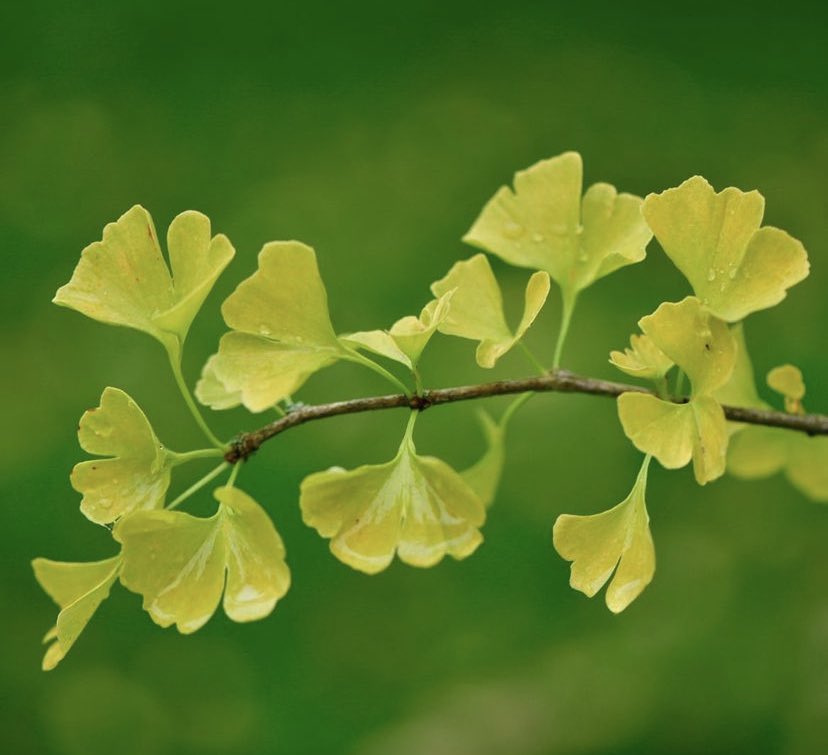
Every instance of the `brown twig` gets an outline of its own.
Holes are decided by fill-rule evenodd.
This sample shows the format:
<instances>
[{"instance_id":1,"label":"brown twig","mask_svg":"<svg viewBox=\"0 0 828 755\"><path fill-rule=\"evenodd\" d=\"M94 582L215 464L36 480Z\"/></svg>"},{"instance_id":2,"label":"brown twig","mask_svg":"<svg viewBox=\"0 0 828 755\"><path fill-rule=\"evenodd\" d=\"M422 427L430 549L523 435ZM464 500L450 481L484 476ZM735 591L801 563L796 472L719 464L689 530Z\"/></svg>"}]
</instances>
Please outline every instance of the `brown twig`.
<instances>
[{"instance_id":1,"label":"brown twig","mask_svg":"<svg viewBox=\"0 0 828 755\"><path fill-rule=\"evenodd\" d=\"M626 392L653 393L642 387L586 377L559 368L541 376L471 385L429 390L417 395L407 396L402 394L368 397L316 405L300 406L290 411L287 415L256 430L241 434L234 442L225 456L226 461L234 464L249 457L265 442L291 428L311 421L339 415L395 408L405 408L418 411L437 405L509 394L549 392L565 392L616 397ZM799 415L769 410L724 406L726 419L736 422L769 426L803 432L812 435L828 435L828 416L816 414Z\"/></svg>"}]
</instances>

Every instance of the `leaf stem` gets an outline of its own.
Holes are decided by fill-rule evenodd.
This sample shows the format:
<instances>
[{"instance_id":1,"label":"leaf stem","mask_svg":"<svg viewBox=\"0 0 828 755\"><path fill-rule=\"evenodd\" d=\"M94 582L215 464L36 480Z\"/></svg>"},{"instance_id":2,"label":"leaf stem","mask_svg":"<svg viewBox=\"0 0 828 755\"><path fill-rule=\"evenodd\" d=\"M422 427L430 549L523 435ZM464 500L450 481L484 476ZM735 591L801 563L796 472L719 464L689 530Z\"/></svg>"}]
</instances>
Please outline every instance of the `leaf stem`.
<instances>
[{"instance_id":1,"label":"leaf stem","mask_svg":"<svg viewBox=\"0 0 828 755\"><path fill-rule=\"evenodd\" d=\"M225 450L224 448L209 448L207 449L200 449L181 453L167 450L167 453L170 458L173 465L176 466L187 463L191 461L208 458L214 458L223 457Z\"/></svg>"},{"instance_id":2,"label":"leaf stem","mask_svg":"<svg viewBox=\"0 0 828 755\"><path fill-rule=\"evenodd\" d=\"M685 377L685 372L679 368L676 377L674 391L674 395L677 399L683 397L683 393Z\"/></svg>"},{"instance_id":3,"label":"leaf stem","mask_svg":"<svg viewBox=\"0 0 828 755\"><path fill-rule=\"evenodd\" d=\"M520 395L512 402L508 406L501 416L500 423L505 426L511 419L514 414L531 398L536 394L533 392L528 392Z\"/></svg>"},{"instance_id":4,"label":"leaf stem","mask_svg":"<svg viewBox=\"0 0 828 755\"><path fill-rule=\"evenodd\" d=\"M170 365L172 370L175 381L184 400L188 408L196 423L202 431L209 442L218 449L226 450L226 446L220 441L210 429L200 412L184 379L181 369L180 355L178 359L173 353L168 351Z\"/></svg>"},{"instance_id":5,"label":"leaf stem","mask_svg":"<svg viewBox=\"0 0 828 755\"><path fill-rule=\"evenodd\" d=\"M563 349L569 330L572 316L577 300L577 293L573 294L569 294L565 289L562 289L562 317L554 353L553 362L553 369L559 368L560 366Z\"/></svg>"},{"instance_id":6,"label":"leaf stem","mask_svg":"<svg viewBox=\"0 0 828 755\"><path fill-rule=\"evenodd\" d=\"M518 344L527 360L533 367L538 370L539 374L543 375L547 373L548 371L529 348L521 338L518 342Z\"/></svg>"},{"instance_id":7,"label":"leaf stem","mask_svg":"<svg viewBox=\"0 0 828 755\"><path fill-rule=\"evenodd\" d=\"M270 439L290 429L309 422L342 415L397 408L421 411L433 406L497 396L547 392L576 393L616 398L622 394L632 392L654 395L653 391L643 387L579 375L565 369L556 369L544 375L479 384L425 390L421 395L398 394L360 398L315 405L304 405L284 416L256 430L240 434L225 455L225 460L232 464L248 457ZM813 414L795 415L784 412L747 407L722 406L727 420L735 422L783 428L804 433L810 436L828 436L828 415ZM682 403L682 399L675 399L676 403Z\"/></svg>"},{"instance_id":8,"label":"leaf stem","mask_svg":"<svg viewBox=\"0 0 828 755\"><path fill-rule=\"evenodd\" d=\"M235 464L232 468L227 484L227 487L233 487L238 476L242 464Z\"/></svg>"},{"instance_id":9,"label":"leaf stem","mask_svg":"<svg viewBox=\"0 0 828 755\"><path fill-rule=\"evenodd\" d=\"M191 496L205 486L224 471L230 467L229 463L225 461L195 483L182 493L166 507L169 510L174 509Z\"/></svg>"},{"instance_id":10,"label":"leaf stem","mask_svg":"<svg viewBox=\"0 0 828 755\"><path fill-rule=\"evenodd\" d=\"M370 369L387 380L397 388L401 389L403 393L407 396L411 394L410 388L389 371L371 359L354 350L348 349L346 359L353 362L360 364Z\"/></svg>"}]
</instances>

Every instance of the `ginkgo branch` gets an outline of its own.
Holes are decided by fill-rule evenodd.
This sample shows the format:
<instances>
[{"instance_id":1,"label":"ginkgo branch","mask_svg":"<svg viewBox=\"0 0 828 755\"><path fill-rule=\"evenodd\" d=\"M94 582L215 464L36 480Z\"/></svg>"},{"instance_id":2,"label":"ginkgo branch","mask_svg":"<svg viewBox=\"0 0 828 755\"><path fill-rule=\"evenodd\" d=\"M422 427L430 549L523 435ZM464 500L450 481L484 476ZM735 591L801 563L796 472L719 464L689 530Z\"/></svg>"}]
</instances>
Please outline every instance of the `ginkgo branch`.
<instances>
[{"instance_id":1,"label":"ginkgo branch","mask_svg":"<svg viewBox=\"0 0 828 755\"><path fill-rule=\"evenodd\" d=\"M226 462L234 464L249 457L265 442L293 427L312 421L334 416L395 408L406 408L419 411L438 405L510 394L552 392L575 393L613 397L629 392L655 394L646 388L617 382L582 376L564 369L555 369L544 375L472 385L427 390L411 396L400 394L360 398L317 405L301 405L291 410L283 417L256 430L240 434L234 441L225 456ZM735 422L768 426L803 432L809 435L828 435L828 416L819 414L790 414L778 411L752 408L723 406L726 419ZM684 403L687 398L675 398L675 403Z\"/></svg>"}]
</instances>

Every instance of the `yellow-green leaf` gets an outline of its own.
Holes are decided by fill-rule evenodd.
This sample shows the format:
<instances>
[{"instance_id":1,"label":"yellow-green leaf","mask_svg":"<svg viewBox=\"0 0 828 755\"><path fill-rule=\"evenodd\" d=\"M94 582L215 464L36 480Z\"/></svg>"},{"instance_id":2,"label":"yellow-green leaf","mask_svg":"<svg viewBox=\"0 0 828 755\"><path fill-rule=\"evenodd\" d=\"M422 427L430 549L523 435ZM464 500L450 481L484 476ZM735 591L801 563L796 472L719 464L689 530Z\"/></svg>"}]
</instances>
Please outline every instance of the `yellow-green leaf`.
<instances>
[{"instance_id":1,"label":"yellow-green leaf","mask_svg":"<svg viewBox=\"0 0 828 755\"><path fill-rule=\"evenodd\" d=\"M468 557L482 542L481 527L485 519L485 507L478 496L456 471L436 457L418 456L408 433L395 458L385 464L367 465L351 470L332 468L309 476L302 482L300 502L303 520L330 541L330 548L336 557L353 568L373 575L389 566L396 552L401 561L414 566L427 567L437 563L447 554L457 559Z\"/></svg>"},{"instance_id":2,"label":"yellow-green leaf","mask_svg":"<svg viewBox=\"0 0 828 755\"><path fill-rule=\"evenodd\" d=\"M744 335L744 327L743 322L730 327L735 347L734 368L728 381L714 392L714 397L723 405L739 407L768 408L760 398L755 385L754 372ZM734 425L738 428L742 425Z\"/></svg>"},{"instance_id":3,"label":"yellow-green leaf","mask_svg":"<svg viewBox=\"0 0 828 755\"><path fill-rule=\"evenodd\" d=\"M553 545L564 560L572 561L570 585L590 597L594 596L612 576L606 595L606 604L612 612L619 613L635 600L652 580L655 569L655 553L645 501L648 459L646 459L629 497L613 508L599 514L587 516L559 515L553 529Z\"/></svg>"},{"instance_id":4,"label":"yellow-green leaf","mask_svg":"<svg viewBox=\"0 0 828 755\"><path fill-rule=\"evenodd\" d=\"M355 348L362 348L403 364L413 370L430 339L439 326L447 318L453 291L448 291L437 299L430 301L422 310L419 317L407 316L396 321L388 331L377 330L371 331L362 331L340 337L340 342Z\"/></svg>"},{"instance_id":5,"label":"yellow-green leaf","mask_svg":"<svg viewBox=\"0 0 828 755\"><path fill-rule=\"evenodd\" d=\"M623 351L611 351L609 361L617 368L623 372L634 377L651 380L661 380L675 363L667 356L653 343L652 339L645 335L631 335L630 340L630 346Z\"/></svg>"},{"instance_id":6,"label":"yellow-green leaf","mask_svg":"<svg viewBox=\"0 0 828 755\"><path fill-rule=\"evenodd\" d=\"M144 413L126 393L117 388L107 387L104 391L98 408L88 410L81 418L78 434L81 447L89 453L110 458L97 459L79 463L74 467L70 479L74 489L83 494L81 510L91 521L101 524L109 523L132 511L157 508L162 505L170 482L171 457L156 437Z\"/></svg>"},{"instance_id":7,"label":"yellow-green leaf","mask_svg":"<svg viewBox=\"0 0 828 755\"><path fill-rule=\"evenodd\" d=\"M201 377L196 386L196 396L201 403L210 407L215 410L222 410L232 408L241 404L242 396L240 391L229 391L217 376L215 370L216 355L211 355L203 367Z\"/></svg>"},{"instance_id":8,"label":"yellow-green leaf","mask_svg":"<svg viewBox=\"0 0 828 755\"><path fill-rule=\"evenodd\" d=\"M727 458L727 471L734 476L743 479L761 479L783 471L791 484L812 500L828 503L828 437L814 437L784 429L764 426L730 423L732 437L729 443ZM731 405L767 409L772 408L759 398L756 390L752 366L744 342L743 330L739 327L734 330L739 350L736 367L730 382L716 393L718 399ZM800 369L790 365L783 365L770 371L767 377L768 385L785 397L786 411L800 413L804 411L801 402L805 395L805 386Z\"/></svg>"},{"instance_id":9,"label":"yellow-green leaf","mask_svg":"<svg viewBox=\"0 0 828 755\"><path fill-rule=\"evenodd\" d=\"M236 396L250 412L261 412L271 407L279 401L295 393L316 372L340 359L338 353L331 349L301 348L249 334L233 331L221 337L218 353L211 358L211 368L204 373L196 388L196 394L199 400L215 409L233 407Z\"/></svg>"},{"instance_id":10,"label":"yellow-green leaf","mask_svg":"<svg viewBox=\"0 0 828 755\"><path fill-rule=\"evenodd\" d=\"M727 460L727 471L734 476L744 479L754 479L768 477L784 469L787 463L789 448L789 436L787 431L777 428L757 426L742 426L742 429L730 441Z\"/></svg>"},{"instance_id":11,"label":"yellow-green leaf","mask_svg":"<svg viewBox=\"0 0 828 755\"><path fill-rule=\"evenodd\" d=\"M716 316L729 322L735 322L756 311L773 306L785 297L787 289L804 279L809 273L808 255L800 242L779 229L760 226L764 212L764 198L756 191L747 192L731 187L717 193L704 178L695 175L676 188L646 196L643 207L644 216L665 252L689 281L696 295Z\"/></svg>"},{"instance_id":12,"label":"yellow-green leaf","mask_svg":"<svg viewBox=\"0 0 828 755\"><path fill-rule=\"evenodd\" d=\"M628 194L620 194L609 184L601 183L591 186L582 198L582 162L579 153L568 152L543 161L515 174L513 190L506 186L500 188L484 209L464 238L467 243L498 255L510 264L546 271L561 287L570 299L598 279L622 267L642 260L652 235L641 214L641 198Z\"/></svg>"},{"instance_id":13,"label":"yellow-green leaf","mask_svg":"<svg viewBox=\"0 0 828 755\"><path fill-rule=\"evenodd\" d=\"M490 368L522 338L539 313L546 300L550 287L549 276L542 272L534 273L527 282L523 315L515 333L510 329L505 319L501 290L485 255L480 254L456 263L444 278L432 284L431 289L435 296L441 297L453 292L447 315L438 326L440 332L480 342L475 355L480 367Z\"/></svg>"},{"instance_id":14,"label":"yellow-green leaf","mask_svg":"<svg viewBox=\"0 0 828 755\"><path fill-rule=\"evenodd\" d=\"M701 485L716 478L725 472L728 432L723 410L712 393L729 381L734 368L737 345L726 323L710 314L695 297L688 297L678 303L664 303L652 314L639 320L639 325L652 344L684 371L691 380L691 398L688 404L675 404L646 394L626 393L618 398L619 415L625 434L639 450L652 455L666 468L680 468L693 459L695 477Z\"/></svg>"},{"instance_id":15,"label":"yellow-green leaf","mask_svg":"<svg viewBox=\"0 0 828 755\"><path fill-rule=\"evenodd\" d=\"M790 413L800 414L804 412L801 402L805 395L806 390L801 371L793 365L788 364L774 367L767 375L767 384L775 391L785 397L785 410Z\"/></svg>"},{"instance_id":16,"label":"yellow-green leaf","mask_svg":"<svg viewBox=\"0 0 828 755\"><path fill-rule=\"evenodd\" d=\"M105 227L102 240L86 247L69 283L57 290L54 303L74 309L101 322L139 329L155 337L173 354L178 354L193 320L218 277L234 256L234 249L224 234L211 237L210 219L200 213L189 210L177 216L170 225L167 238L172 275L161 251L152 218L143 207L136 205L114 222Z\"/></svg>"},{"instance_id":17,"label":"yellow-green leaf","mask_svg":"<svg viewBox=\"0 0 828 755\"><path fill-rule=\"evenodd\" d=\"M655 457L665 468L672 469L683 467L693 459L695 479L702 485L718 477L725 471L728 434L723 410L716 400L709 396L694 397L688 404L676 404L651 395L631 392L622 394L618 399L619 418L625 433L638 449Z\"/></svg>"},{"instance_id":18,"label":"yellow-green leaf","mask_svg":"<svg viewBox=\"0 0 828 755\"><path fill-rule=\"evenodd\" d=\"M828 502L828 437L821 436L813 437L779 428L756 426L747 426L731 439L727 467L728 472L741 479L761 479L783 471L791 484L810 499L821 502Z\"/></svg>"},{"instance_id":19,"label":"yellow-green leaf","mask_svg":"<svg viewBox=\"0 0 828 755\"><path fill-rule=\"evenodd\" d=\"M250 621L266 617L289 588L290 575L281 538L264 510L249 496L236 488L224 487L216 490L214 494L220 505L216 514L208 518L198 518L182 512L165 510L138 512L121 520L114 530L114 538L122 544L123 564L120 581L129 589L142 595L144 607L155 622L164 627L175 624L181 633L191 633L203 626L215 612L224 591L224 610L233 621Z\"/></svg>"},{"instance_id":20,"label":"yellow-green leaf","mask_svg":"<svg viewBox=\"0 0 828 755\"><path fill-rule=\"evenodd\" d=\"M476 463L461 473L464 480L478 496L485 507L489 507L493 503L503 470L505 459L505 434L508 421L508 415L496 423L486 411L480 410L478 415L486 443L486 450Z\"/></svg>"},{"instance_id":21,"label":"yellow-green leaf","mask_svg":"<svg viewBox=\"0 0 828 755\"><path fill-rule=\"evenodd\" d=\"M325 288L321 279L313 249L297 241L267 243L259 254L257 271L239 285L221 307L224 319L232 331L221 338L218 352L210 361L209 371L203 375L197 389L199 399L215 408L226 408L236 396L251 412L263 411L297 390L315 372L343 357L347 353L336 337L330 321Z\"/></svg>"},{"instance_id":22,"label":"yellow-green leaf","mask_svg":"<svg viewBox=\"0 0 828 755\"><path fill-rule=\"evenodd\" d=\"M61 609L55 627L44 637L44 643L49 642L42 664L43 670L51 670L65 657L101 603L108 597L111 587L118 575L121 560L119 555L102 561L83 563L58 562L42 558L35 559L32 564L37 581Z\"/></svg>"},{"instance_id":23,"label":"yellow-green leaf","mask_svg":"<svg viewBox=\"0 0 828 755\"><path fill-rule=\"evenodd\" d=\"M736 357L736 345L727 324L710 314L695 297L687 297L679 303L662 303L654 313L641 319L639 325L643 331L662 352L686 373L691 382L693 396L711 393L725 384L732 374Z\"/></svg>"}]
</instances>

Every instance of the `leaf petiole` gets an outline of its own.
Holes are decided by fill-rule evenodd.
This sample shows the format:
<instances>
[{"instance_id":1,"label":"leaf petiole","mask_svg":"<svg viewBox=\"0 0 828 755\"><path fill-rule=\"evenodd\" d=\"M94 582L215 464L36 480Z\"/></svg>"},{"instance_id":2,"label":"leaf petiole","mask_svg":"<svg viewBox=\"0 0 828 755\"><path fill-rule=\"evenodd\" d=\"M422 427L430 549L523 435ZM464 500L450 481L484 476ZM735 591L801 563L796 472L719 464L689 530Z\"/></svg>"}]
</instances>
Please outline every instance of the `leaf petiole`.
<instances>
[{"instance_id":1,"label":"leaf petiole","mask_svg":"<svg viewBox=\"0 0 828 755\"><path fill-rule=\"evenodd\" d=\"M577 300L577 293L569 294L566 290L562 289L562 317L554 353L553 362L553 369L559 368L560 366L563 349L569 330L571 319Z\"/></svg>"},{"instance_id":2,"label":"leaf petiole","mask_svg":"<svg viewBox=\"0 0 828 755\"><path fill-rule=\"evenodd\" d=\"M225 450L225 445L215 435L210 429L200 412L184 379L181 369L180 354L175 354L170 350L168 350L169 361L175 381L184 400L193 418L208 440L216 449Z\"/></svg>"},{"instance_id":3,"label":"leaf petiole","mask_svg":"<svg viewBox=\"0 0 828 755\"><path fill-rule=\"evenodd\" d=\"M400 380L390 372L380 365L369 358L352 349L347 349L345 359L364 366L370 369L380 375L395 386L401 390L404 395L410 396L411 392L409 388Z\"/></svg>"},{"instance_id":4,"label":"leaf petiole","mask_svg":"<svg viewBox=\"0 0 828 755\"><path fill-rule=\"evenodd\" d=\"M167 454L173 466L177 466L183 464L196 460L210 458L218 458L224 456L224 450L217 448L210 448L206 449L200 449L181 453L167 450Z\"/></svg>"},{"instance_id":5,"label":"leaf petiole","mask_svg":"<svg viewBox=\"0 0 828 755\"><path fill-rule=\"evenodd\" d=\"M525 343L522 339L518 343L528 362L536 369L537 369L540 375L546 375L548 371Z\"/></svg>"},{"instance_id":6,"label":"leaf petiole","mask_svg":"<svg viewBox=\"0 0 828 755\"><path fill-rule=\"evenodd\" d=\"M228 462L225 461L199 480L182 493L169 504L165 508L169 510L174 509L218 476L230 466Z\"/></svg>"}]
</instances>

